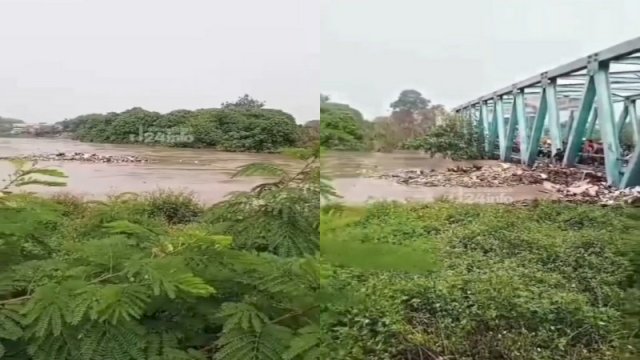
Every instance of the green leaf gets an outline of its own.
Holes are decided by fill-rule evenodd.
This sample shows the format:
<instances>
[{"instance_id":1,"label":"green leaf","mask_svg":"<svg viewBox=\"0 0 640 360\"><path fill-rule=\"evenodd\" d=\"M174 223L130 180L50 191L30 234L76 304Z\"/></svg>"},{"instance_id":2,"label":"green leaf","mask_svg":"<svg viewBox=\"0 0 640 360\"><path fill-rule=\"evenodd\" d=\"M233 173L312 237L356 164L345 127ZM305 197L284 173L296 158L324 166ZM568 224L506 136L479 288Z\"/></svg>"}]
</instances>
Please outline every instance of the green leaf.
<instances>
[{"instance_id":1,"label":"green leaf","mask_svg":"<svg viewBox=\"0 0 640 360\"><path fill-rule=\"evenodd\" d=\"M44 168L34 168L24 171L23 175L27 175L36 174L60 178L66 178L68 177L65 173L60 170L56 169Z\"/></svg>"},{"instance_id":2,"label":"green leaf","mask_svg":"<svg viewBox=\"0 0 640 360\"><path fill-rule=\"evenodd\" d=\"M231 331L234 329L241 329L247 331L252 330L256 332L261 331L263 327L269 320L267 316L251 305L244 303L226 303L222 305L219 316L227 318L224 324L225 331Z\"/></svg>"},{"instance_id":3,"label":"green leaf","mask_svg":"<svg viewBox=\"0 0 640 360\"><path fill-rule=\"evenodd\" d=\"M299 330L298 335L291 340L290 346L287 351L283 355L284 360L292 360L298 358L303 358L306 360L321 360L318 348L322 346L320 341L321 335L321 329L316 325L309 325Z\"/></svg>"},{"instance_id":4,"label":"green leaf","mask_svg":"<svg viewBox=\"0 0 640 360\"><path fill-rule=\"evenodd\" d=\"M217 343L219 350L214 354L214 359L219 360L269 360L282 359L292 335L292 331L288 328L272 324L268 324L259 332L237 328L224 333Z\"/></svg>"},{"instance_id":5,"label":"green leaf","mask_svg":"<svg viewBox=\"0 0 640 360\"><path fill-rule=\"evenodd\" d=\"M22 336L23 334L21 323L23 320L21 315L7 308L0 308L0 338L3 338L12 340L16 340Z\"/></svg>"},{"instance_id":6,"label":"green leaf","mask_svg":"<svg viewBox=\"0 0 640 360\"><path fill-rule=\"evenodd\" d=\"M236 173L232 174L232 178L248 176L255 176L278 177L287 177L288 175L286 171L276 165L268 163L250 163L239 168Z\"/></svg>"},{"instance_id":7,"label":"green leaf","mask_svg":"<svg viewBox=\"0 0 640 360\"><path fill-rule=\"evenodd\" d=\"M25 178L18 181L13 186L20 187L31 185L39 185L53 187L63 187L67 185L66 182L54 181L41 180L30 178Z\"/></svg>"}]
</instances>

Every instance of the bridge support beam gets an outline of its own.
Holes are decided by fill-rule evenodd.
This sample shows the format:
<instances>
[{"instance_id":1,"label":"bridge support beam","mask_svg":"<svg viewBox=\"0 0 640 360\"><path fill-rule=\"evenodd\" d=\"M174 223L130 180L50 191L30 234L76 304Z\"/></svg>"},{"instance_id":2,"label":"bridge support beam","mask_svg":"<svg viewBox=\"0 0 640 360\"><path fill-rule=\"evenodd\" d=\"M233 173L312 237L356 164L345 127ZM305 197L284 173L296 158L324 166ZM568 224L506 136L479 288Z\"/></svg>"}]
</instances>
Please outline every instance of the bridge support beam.
<instances>
[{"instance_id":1,"label":"bridge support beam","mask_svg":"<svg viewBox=\"0 0 640 360\"><path fill-rule=\"evenodd\" d=\"M597 106L595 106L592 110L591 115L589 119L588 127L585 136L586 134L586 139L593 139L593 135L598 118Z\"/></svg>"},{"instance_id":2,"label":"bridge support beam","mask_svg":"<svg viewBox=\"0 0 640 360\"><path fill-rule=\"evenodd\" d=\"M528 141L528 146L525 158L524 165L529 166L533 166L538 156L538 146L537 146L540 142L544 126L545 119L547 115L548 106L546 93L547 89L543 87L542 92L540 97L540 101L535 119L532 125L530 137Z\"/></svg>"},{"instance_id":3,"label":"bridge support beam","mask_svg":"<svg viewBox=\"0 0 640 360\"><path fill-rule=\"evenodd\" d=\"M636 104L636 100L634 99L635 100L631 100L629 105L628 112L628 117L630 122L632 123L633 137L634 146L638 146L640 139L640 125L638 122L639 120L637 115Z\"/></svg>"},{"instance_id":4,"label":"bridge support beam","mask_svg":"<svg viewBox=\"0 0 640 360\"><path fill-rule=\"evenodd\" d=\"M519 137L520 141L520 153L521 163L524 164L526 163L526 155L530 146L530 133L527 120L525 108L524 97L524 91L520 91L515 94L514 104L517 117L517 121Z\"/></svg>"},{"instance_id":5,"label":"bridge support beam","mask_svg":"<svg viewBox=\"0 0 640 360\"><path fill-rule=\"evenodd\" d=\"M631 123L633 140L634 145L637 144L640 137L640 127L638 123L637 113L636 108L636 99L626 99L621 113L617 124L617 128L618 136L622 137L627 120Z\"/></svg>"},{"instance_id":6,"label":"bridge support beam","mask_svg":"<svg viewBox=\"0 0 640 360\"><path fill-rule=\"evenodd\" d=\"M568 167L574 167L577 159L582 147L586 128L589 121L594 105L595 95L596 95L594 82L592 77L590 76L587 80L577 117L572 126L569 133L569 137L563 161L563 166ZM594 115L598 112L593 111ZM591 122L595 122L594 118Z\"/></svg>"},{"instance_id":7,"label":"bridge support beam","mask_svg":"<svg viewBox=\"0 0 640 360\"><path fill-rule=\"evenodd\" d=\"M488 105L486 101L482 101L480 107L480 118L479 125L483 126L479 130L482 135L483 133L484 146L484 150L485 154L490 154L489 135L488 137L489 126Z\"/></svg>"},{"instance_id":8,"label":"bridge support beam","mask_svg":"<svg viewBox=\"0 0 640 360\"><path fill-rule=\"evenodd\" d=\"M606 62L599 62L594 65L595 69L593 77L596 90L597 109L601 135L604 148L605 166L608 184L616 187L620 185L621 177L621 161L620 157L621 153L619 140L614 113L609 77L609 64Z\"/></svg>"},{"instance_id":9,"label":"bridge support beam","mask_svg":"<svg viewBox=\"0 0 640 360\"><path fill-rule=\"evenodd\" d=\"M497 137L499 148L499 152L498 157L502 159L502 155L504 152L506 147L505 136L505 120L503 112L503 101L502 96L497 96L499 97L494 98L494 108L493 117L492 134L494 134L490 141L492 145L492 152L493 150L493 143L494 145L496 140L495 135L497 131Z\"/></svg>"}]
</instances>

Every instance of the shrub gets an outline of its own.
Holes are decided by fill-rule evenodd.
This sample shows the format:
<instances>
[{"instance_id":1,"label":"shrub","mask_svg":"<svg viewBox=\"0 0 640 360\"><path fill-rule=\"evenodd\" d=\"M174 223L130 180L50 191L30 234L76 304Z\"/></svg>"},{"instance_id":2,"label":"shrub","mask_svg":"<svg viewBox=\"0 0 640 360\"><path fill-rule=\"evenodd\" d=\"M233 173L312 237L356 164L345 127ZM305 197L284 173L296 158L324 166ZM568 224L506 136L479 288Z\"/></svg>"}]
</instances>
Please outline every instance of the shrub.
<instances>
[{"instance_id":1,"label":"shrub","mask_svg":"<svg viewBox=\"0 0 640 360\"><path fill-rule=\"evenodd\" d=\"M192 222L202 214L203 210L203 206L195 199L195 195L191 192L187 192L164 189L161 189L145 194L142 199L149 208L149 214L153 217L158 217L164 220L171 225L176 224L184 224Z\"/></svg>"},{"instance_id":2,"label":"shrub","mask_svg":"<svg viewBox=\"0 0 640 360\"><path fill-rule=\"evenodd\" d=\"M329 333L328 347L345 359L454 359L458 360L533 359L631 359L637 356L640 309L638 305L639 283L637 234L640 229L637 210L543 203L528 209L501 205L469 205L449 203L410 205L379 203L360 209L347 208L338 216L322 211L322 242L331 244L328 260L334 268L326 282L343 296L356 299L346 305L330 303L326 305L333 316L324 317L323 329ZM369 261L351 251L351 247L367 244L393 244L399 248L386 248L385 254ZM421 255L427 270L421 272L408 265ZM387 258L396 258L395 262L381 261Z\"/></svg>"}]
</instances>

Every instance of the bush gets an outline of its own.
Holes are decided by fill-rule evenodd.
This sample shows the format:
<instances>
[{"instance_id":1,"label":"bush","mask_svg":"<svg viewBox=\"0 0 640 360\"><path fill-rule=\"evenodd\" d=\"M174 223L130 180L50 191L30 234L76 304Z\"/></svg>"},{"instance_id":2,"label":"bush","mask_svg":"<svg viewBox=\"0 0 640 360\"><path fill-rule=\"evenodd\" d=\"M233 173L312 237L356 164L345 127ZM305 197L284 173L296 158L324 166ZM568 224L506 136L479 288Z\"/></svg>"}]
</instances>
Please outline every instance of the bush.
<instances>
[{"instance_id":1,"label":"bush","mask_svg":"<svg viewBox=\"0 0 640 360\"><path fill-rule=\"evenodd\" d=\"M433 156L437 154L456 160L475 160L485 158L484 137L484 133L480 131L470 122L457 115L450 115L444 119L443 123L436 126L426 135L420 138L413 140L405 146L410 149L421 150Z\"/></svg>"},{"instance_id":2,"label":"bush","mask_svg":"<svg viewBox=\"0 0 640 360\"><path fill-rule=\"evenodd\" d=\"M188 194L164 191L145 195L123 194L101 202L78 203L68 196L46 199L23 195L8 195L0 198L0 357L4 359L67 360L147 359L151 360L206 359L226 360L235 359L324 359L328 356L320 345L319 316L316 295L318 289L317 262L314 258L281 258L271 255L231 250L231 237L211 233L211 226L194 221L187 225L174 223L192 220L199 207ZM178 211L183 205L188 211Z\"/></svg>"},{"instance_id":3,"label":"bush","mask_svg":"<svg viewBox=\"0 0 640 360\"><path fill-rule=\"evenodd\" d=\"M153 217L159 217L171 225L180 224L186 224L194 221L203 213L203 206L195 199L195 195L190 192L184 192L165 189L161 189L143 195L143 200L149 208L149 215Z\"/></svg>"},{"instance_id":4,"label":"bush","mask_svg":"<svg viewBox=\"0 0 640 360\"><path fill-rule=\"evenodd\" d=\"M378 203L363 209L344 209L341 216L322 211L322 242L332 244L327 259L336 270L328 275L327 285L354 301L345 305L327 304L332 315L324 318L323 329L329 333L329 347L344 359L439 359L443 358L488 360L501 359L630 359L637 355L640 324L638 256L637 236L640 224L632 218L640 215L637 210L543 203L527 209L501 205L467 205L448 203L409 205ZM340 241L345 253L351 253L352 244L393 244L401 248L387 248L384 258L396 258L396 263L375 259L365 262L361 256L341 254ZM425 264L423 272L408 264L421 256Z\"/></svg>"}]
</instances>

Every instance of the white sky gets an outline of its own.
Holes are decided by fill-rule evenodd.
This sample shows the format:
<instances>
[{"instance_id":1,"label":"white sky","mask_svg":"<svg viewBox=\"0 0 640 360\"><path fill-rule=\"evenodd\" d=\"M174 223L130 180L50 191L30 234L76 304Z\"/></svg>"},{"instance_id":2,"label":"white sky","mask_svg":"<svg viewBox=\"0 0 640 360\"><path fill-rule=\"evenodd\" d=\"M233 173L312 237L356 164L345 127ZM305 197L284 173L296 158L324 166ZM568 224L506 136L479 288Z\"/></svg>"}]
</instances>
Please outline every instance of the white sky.
<instances>
[{"instance_id":1,"label":"white sky","mask_svg":"<svg viewBox=\"0 0 640 360\"><path fill-rule=\"evenodd\" d=\"M334 100L349 103L360 110L369 118L388 113L388 106L403 89L413 88L422 92L425 97L450 108L557 66L640 35L640 0L367 0L322 0L321 33L322 60L321 81L322 92L331 95Z\"/></svg>"},{"instance_id":2,"label":"white sky","mask_svg":"<svg viewBox=\"0 0 640 360\"><path fill-rule=\"evenodd\" d=\"M320 66L319 27L319 0L31 0L0 0L0 116L19 118L29 122L52 122L86 113L120 111L136 106L162 112L183 108L190 109L219 106L223 101L234 100L245 93L266 101L268 107L280 108L293 114L300 123L319 118L318 103Z\"/></svg>"}]
</instances>

